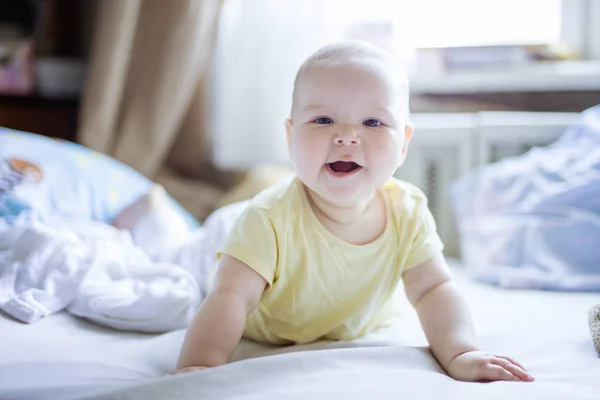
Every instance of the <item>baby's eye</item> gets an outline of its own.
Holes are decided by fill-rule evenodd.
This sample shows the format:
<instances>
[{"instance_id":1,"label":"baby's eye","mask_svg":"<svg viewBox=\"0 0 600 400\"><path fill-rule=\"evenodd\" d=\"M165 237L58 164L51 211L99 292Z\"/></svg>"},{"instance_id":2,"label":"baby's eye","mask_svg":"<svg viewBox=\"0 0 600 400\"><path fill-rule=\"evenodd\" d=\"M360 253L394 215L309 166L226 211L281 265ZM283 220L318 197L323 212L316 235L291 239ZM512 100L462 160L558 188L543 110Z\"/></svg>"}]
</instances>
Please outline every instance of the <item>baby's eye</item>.
<instances>
[{"instance_id":1,"label":"baby's eye","mask_svg":"<svg viewBox=\"0 0 600 400\"><path fill-rule=\"evenodd\" d=\"M364 121L363 120L363 124L369 127L377 127L383 124L382 123L382 122L376 119L368 119Z\"/></svg>"},{"instance_id":2,"label":"baby's eye","mask_svg":"<svg viewBox=\"0 0 600 400\"><path fill-rule=\"evenodd\" d=\"M331 118L325 117L318 117L320 118L316 118L313 122L317 124L329 124L333 123L333 120Z\"/></svg>"}]
</instances>

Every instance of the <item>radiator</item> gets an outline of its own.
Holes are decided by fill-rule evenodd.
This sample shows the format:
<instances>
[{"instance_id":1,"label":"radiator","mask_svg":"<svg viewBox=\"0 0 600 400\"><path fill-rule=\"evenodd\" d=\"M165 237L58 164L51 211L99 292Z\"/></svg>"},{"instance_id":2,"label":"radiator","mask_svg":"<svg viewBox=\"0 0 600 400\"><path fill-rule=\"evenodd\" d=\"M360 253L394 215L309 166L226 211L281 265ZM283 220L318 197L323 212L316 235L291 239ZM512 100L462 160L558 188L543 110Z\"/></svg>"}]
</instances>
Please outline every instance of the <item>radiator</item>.
<instances>
[{"instance_id":1,"label":"radiator","mask_svg":"<svg viewBox=\"0 0 600 400\"><path fill-rule=\"evenodd\" d=\"M411 182L423 190L429 199L429 205L437 224L439 233L445 244L445 254L450 257L460 257L460 242L449 198L449 191L452 183L462 175L482 165L492 163L505 158L520 155L535 146L544 146L554 141L569 126L577 122L578 114L574 113L485 112L470 114L414 114L412 120L415 126L415 132L405 164L396 173L395 177Z\"/></svg>"}]
</instances>

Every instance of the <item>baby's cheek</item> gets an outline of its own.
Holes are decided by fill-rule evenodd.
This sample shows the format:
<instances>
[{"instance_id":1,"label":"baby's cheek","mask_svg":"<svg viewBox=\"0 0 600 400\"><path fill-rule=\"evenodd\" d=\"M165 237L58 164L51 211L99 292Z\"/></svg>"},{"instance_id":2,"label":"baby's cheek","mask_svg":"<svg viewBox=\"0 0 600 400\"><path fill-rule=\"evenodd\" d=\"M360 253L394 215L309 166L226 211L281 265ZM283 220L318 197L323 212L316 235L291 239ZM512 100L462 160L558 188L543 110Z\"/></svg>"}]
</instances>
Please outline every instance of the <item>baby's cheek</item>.
<instances>
[{"instance_id":1,"label":"baby's cheek","mask_svg":"<svg viewBox=\"0 0 600 400\"><path fill-rule=\"evenodd\" d=\"M373 144L369 157L371 162L370 164L376 166L378 171L384 174L388 174L396 169L400 160L401 150L398 146L397 142L388 138L387 140L380 140Z\"/></svg>"},{"instance_id":2,"label":"baby's cheek","mask_svg":"<svg viewBox=\"0 0 600 400\"><path fill-rule=\"evenodd\" d=\"M320 152L319 149L318 144L306 139L302 140L297 140L292 146L292 158L296 172L296 173L302 177L309 177L306 175L311 175L313 171L317 168L316 166L321 163L318 160Z\"/></svg>"}]
</instances>

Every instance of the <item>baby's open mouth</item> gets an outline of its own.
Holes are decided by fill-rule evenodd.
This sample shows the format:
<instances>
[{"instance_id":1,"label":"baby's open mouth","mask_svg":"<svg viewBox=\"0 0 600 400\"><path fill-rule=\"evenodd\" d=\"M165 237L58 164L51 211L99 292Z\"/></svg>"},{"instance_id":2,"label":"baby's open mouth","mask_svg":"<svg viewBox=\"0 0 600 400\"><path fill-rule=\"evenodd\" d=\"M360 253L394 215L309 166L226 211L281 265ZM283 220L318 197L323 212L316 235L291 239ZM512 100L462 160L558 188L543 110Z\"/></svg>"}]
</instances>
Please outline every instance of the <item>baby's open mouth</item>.
<instances>
[{"instance_id":1,"label":"baby's open mouth","mask_svg":"<svg viewBox=\"0 0 600 400\"><path fill-rule=\"evenodd\" d=\"M339 173L340 174L353 172L363 167L354 162L338 161L335 162L329 163L327 165L329 169L335 173Z\"/></svg>"}]
</instances>

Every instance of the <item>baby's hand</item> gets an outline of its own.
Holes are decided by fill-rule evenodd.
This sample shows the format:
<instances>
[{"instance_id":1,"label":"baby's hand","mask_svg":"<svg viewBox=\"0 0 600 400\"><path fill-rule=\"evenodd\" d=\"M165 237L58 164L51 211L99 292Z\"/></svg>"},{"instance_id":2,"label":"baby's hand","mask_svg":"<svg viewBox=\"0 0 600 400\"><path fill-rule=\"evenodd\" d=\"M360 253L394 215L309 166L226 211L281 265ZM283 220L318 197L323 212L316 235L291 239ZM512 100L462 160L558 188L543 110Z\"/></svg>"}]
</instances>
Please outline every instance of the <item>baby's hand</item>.
<instances>
[{"instance_id":1,"label":"baby's hand","mask_svg":"<svg viewBox=\"0 0 600 400\"><path fill-rule=\"evenodd\" d=\"M165 374L162 376L169 376L178 374L192 372L206 369L209 367L199 366L190 366L192 367L187 367L176 370L173 374Z\"/></svg>"},{"instance_id":2,"label":"baby's hand","mask_svg":"<svg viewBox=\"0 0 600 400\"><path fill-rule=\"evenodd\" d=\"M530 382L535 379L528 374L526 369L517 362L508 357L496 355L481 351L471 351L462 354L451 360L447 368L448 374L455 379L463 381L483 382L498 381L523 381Z\"/></svg>"}]
</instances>

